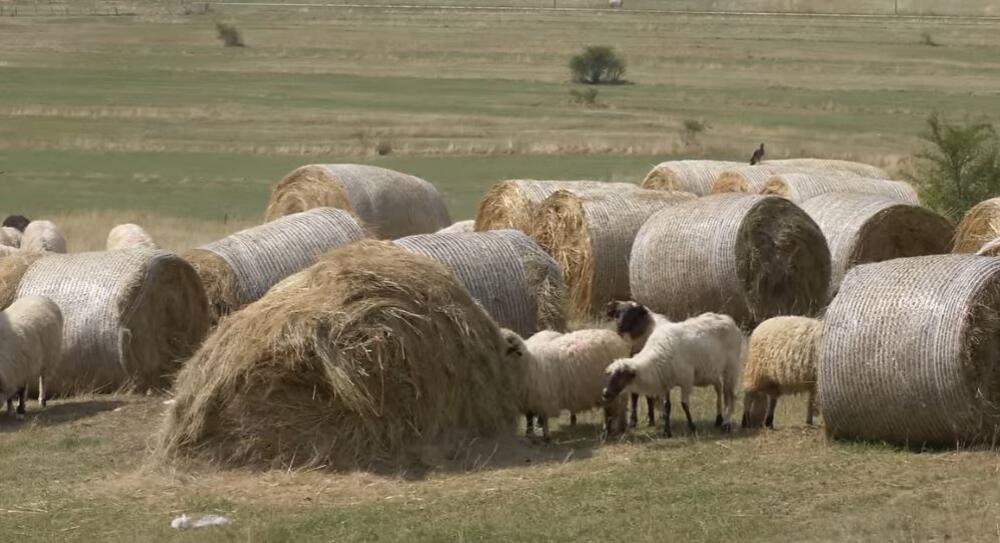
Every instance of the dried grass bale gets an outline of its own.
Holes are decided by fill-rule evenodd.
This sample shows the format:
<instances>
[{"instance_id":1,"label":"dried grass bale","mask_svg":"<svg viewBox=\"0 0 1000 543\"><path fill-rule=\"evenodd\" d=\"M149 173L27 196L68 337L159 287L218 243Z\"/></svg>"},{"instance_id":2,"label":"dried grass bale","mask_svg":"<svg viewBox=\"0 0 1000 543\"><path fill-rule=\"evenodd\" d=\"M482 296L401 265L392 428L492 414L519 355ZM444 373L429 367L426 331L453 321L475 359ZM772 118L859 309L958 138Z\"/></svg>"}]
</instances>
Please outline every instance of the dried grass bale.
<instances>
[{"instance_id":1,"label":"dried grass bale","mask_svg":"<svg viewBox=\"0 0 1000 543\"><path fill-rule=\"evenodd\" d=\"M118 224L110 230L106 243L106 250L112 250L127 249L141 247L152 249L157 249L159 248L151 236L139 225L132 223Z\"/></svg>"},{"instance_id":2,"label":"dried grass bale","mask_svg":"<svg viewBox=\"0 0 1000 543\"><path fill-rule=\"evenodd\" d=\"M10 306L17 296L17 290L25 273L34 262L42 257L44 253L36 252L14 251L0 257L0 309Z\"/></svg>"},{"instance_id":3,"label":"dried grass bale","mask_svg":"<svg viewBox=\"0 0 1000 543\"><path fill-rule=\"evenodd\" d=\"M830 274L830 254L820 228L797 206L781 198L738 194L717 194L677 204L652 216L640 230L633 245L630 263L630 281L633 299L674 320L680 320L709 311L728 314L746 329L770 317L781 315L812 315L825 304Z\"/></svg>"},{"instance_id":4,"label":"dried grass bale","mask_svg":"<svg viewBox=\"0 0 1000 543\"><path fill-rule=\"evenodd\" d=\"M456 222L449 226L439 230L435 233L464 233L473 232L475 221L470 219Z\"/></svg>"},{"instance_id":5,"label":"dried grass bale","mask_svg":"<svg viewBox=\"0 0 1000 543\"><path fill-rule=\"evenodd\" d=\"M833 192L879 195L907 203L919 205L919 198L912 186L905 182L871 178L864 178L851 175L822 173L792 173L790 174L778 174L769 178L757 192L785 197L796 203L801 203L821 195Z\"/></svg>"},{"instance_id":6,"label":"dried grass bale","mask_svg":"<svg viewBox=\"0 0 1000 543\"><path fill-rule=\"evenodd\" d=\"M699 160L681 160L663 162L655 166L646 176L641 185L643 189L681 191L701 195L709 194L719 175L727 170L744 166L746 163L725 161Z\"/></svg>"},{"instance_id":7,"label":"dried grass bale","mask_svg":"<svg viewBox=\"0 0 1000 543\"><path fill-rule=\"evenodd\" d=\"M846 172L854 174L861 177L887 180L892 178L885 171L880 168L867 164L858 162L832 159L800 158L794 159L783 159L768 162L778 164L788 167L794 167L812 170L821 170L829 172Z\"/></svg>"},{"instance_id":8,"label":"dried grass bale","mask_svg":"<svg viewBox=\"0 0 1000 543\"><path fill-rule=\"evenodd\" d=\"M959 446L982 443L995 444L1000 423L1000 365L1000 260L966 255L939 255L894 260L855 267L849 272L825 316L818 384L821 411L824 415L827 434L836 438L875 440L917 447L924 445Z\"/></svg>"},{"instance_id":9,"label":"dried grass bale","mask_svg":"<svg viewBox=\"0 0 1000 543\"><path fill-rule=\"evenodd\" d=\"M441 195L432 184L422 179L396 171L373 166L349 164L305 165L293 171L274 188L266 212L266 221L272 221L283 216L319 207L332 207L346 210L354 214L377 236L384 239L392 239L409 235L434 232L452 223Z\"/></svg>"},{"instance_id":10,"label":"dried grass bale","mask_svg":"<svg viewBox=\"0 0 1000 543\"><path fill-rule=\"evenodd\" d=\"M21 248L26 251L42 252L63 253L67 252L65 239L55 224L50 221L44 220L37 220L29 223L24 232L21 243Z\"/></svg>"},{"instance_id":11,"label":"dried grass bale","mask_svg":"<svg viewBox=\"0 0 1000 543\"><path fill-rule=\"evenodd\" d=\"M918 205L911 205L878 195L842 193L829 193L807 200L801 207L819 226L826 238L832 261L830 288L831 296L836 294L841 281L848 270L855 265L882 261L896 258L948 253L954 229L952 225L946 218Z\"/></svg>"},{"instance_id":12,"label":"dried grass bale","mask_svg":"<svg viewBox=\"0 0 1000 543\"><path fill-rule=\"evenodd\" d=\"M747 361L743 369L742 383L745 395L743 427L756 428L766 424L772 426L775 407L780 396L789 394L808 393L806 423L812 425L822 327L821 321L809 318L791 316L768 319L755 328L749 339Z\"/></svg>"},{"instance_id":13,"label":"dried grass bale","mask_svg":"<svg viewBox=\"0 0 1000 543\"><path fill-rule=\"evenodd\" d=\"M23 275L17 288L17 298L33 295L46 296L58 305L64 316L62 359L52 371L47 387L56 395L130 388L138 390L161 389L167 387L180 364L195 351L208 329L209 321L207 302L197 275L189 265L173 253L141 249L64 255L50 254L36 260Z\"/></svg>"},{"instance_id":14,"label":"dried grass bale","mask_svg":"<svg viewBox=\"0 0 1000 543\"><path fill-rule=\"evenodd\" d=\"M552 194L536 210L532 228L534 239L558 262L568 289L570 320L588 320L603 313L604 305L613 300L631 300L628 276L628 262L635 236L647 219L657 212L675 203L692 200L696 197L690 193L638 190L625 193L589 192L575 193L561 190Z\"/></svg>"},{"instance_id":15,"label":"dried grass bale","mask_svg":"<svg viewBox=\"0 0 1000 543\"><path fill-rule=\"evenodd\" d=\"M985 244L1000 237L1000 198L993 198L979 203L970 209L959 223L954 240L953 253L975 253Z\"/></svg>"},{"instance_id":16,"label":"dried grass bale","mask_svg":"<svg viewBox=\"0 0 1000 543\"><path fill-rule=\"evenodd\" d=\"M315 467L342 470L405 462L417 448L453 446L472 438L512 433L518 395L511 372L503 364L503 343L498 327L445 267L426 257L409 253L387 243L365 240L331 251L313 266L289 278L258 301L224 320L178 376L174 401L159 435L155 455L161 462L184 458L213 462L224 467L280 468Z\"/></svg>"},{"instance_id":17,"label":"dried grass bale","mask_svg":"<svg viewBox=\"0 0 1000 543\"><path fill-rule=\"evenodd\" d=\"M595 181L549 181L527 180L508 180L495 184L487 193L479 205L475 221L475 231L514 229L531 234L533 215L538 205L557 190L580 191L601 191L616 192L636 190L638 186L628 183L614 183Z\"/></svg>"},{"instance_id":18,"label":"dried grass bale","mask_svg":"<svg viewBox=\"0 0 1000 543\"><path fill-rule=\"evenodd\" d=\"M284 278L313 264L319 256L329 250L365 238L365 232L352 215L344 210L324 207L284 216L274 221L238 232L220 240L187 252L183 256L193 267L202 281L215 320L259 299L269 289Z\"/></svg>"},{"instance_id":19,"label":"dried grass bale","mask_svg":"<svg viewBox=\"0 0 1000 543\"><path fill-rule=\"evenodd\" d=\"M522 335L530 335L541 329L565 329L564 287L558 264L522 232L514 230L495 231L452 234L432 234L406 237L395 241L396 245L410 252L429 257L439 262L452 271L473 297L501 327L508 328Z\"/></svg>"}]
</instances>

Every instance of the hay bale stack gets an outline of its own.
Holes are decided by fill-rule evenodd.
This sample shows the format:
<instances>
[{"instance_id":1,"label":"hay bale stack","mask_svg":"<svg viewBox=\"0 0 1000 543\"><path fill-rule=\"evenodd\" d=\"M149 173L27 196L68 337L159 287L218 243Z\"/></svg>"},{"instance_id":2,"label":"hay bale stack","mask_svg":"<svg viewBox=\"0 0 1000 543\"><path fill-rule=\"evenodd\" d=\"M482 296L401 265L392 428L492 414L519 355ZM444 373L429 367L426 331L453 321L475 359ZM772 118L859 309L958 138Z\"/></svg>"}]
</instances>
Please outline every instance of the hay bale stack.
<instances>
[{"instance_id":1,"label":"hay bale stack","mask_svg":"<svg viewBox=\"0 0 1000 543\"><path fill-rule=\"evenodd\" d=\"M953 253L975 253L985 244L1000 237L1000 198L993 198L979 203L971 208L959 223L955 237L953 249Z\"/></svg>"},{"instance_id":2,"label":"hay bale stack","mask_svg":"<svg viewBox=\"0 0 1000 543\"><path fill-rule=\"evenodd\" d=\"M479 205L475 221L475 231L514 229L530 234L535 210L539 204L557 190L582 191L601 191L616 192L638 190L638 186L628 183L614 183L595 181L549 181L527 180L508 180L495 184L488 192Z\"/></svg>"},{"instance_id":3,"label":"hay bale stack","mask_svg":"<svg viewBox=\"0 0 1000 543\"><path fill-rule=\"evenodd\" d=\"M271 287L286 277L313 264L319 256L329 250L365 238L365 232L352 215L344 210L324 207L284 216L268 223L238 232L220 240L187 252L183 256L195 269L203 284L213 313L214 321L260 298Z\"/></svg>"},{"instance_id":4,"label":"hay bale stack","mask_svg":"<svg viewBox=\"0 0 1000 543\"><path fill-rule=\"evenodd\" d=\"M947 219L926 208L875 195L843 193L829 193L809 200L802 204L802 208L819 226L826 238L831 255L832 267L830 286L831 295L835 295L846 272L855 265L898 258L947 253L953 236L953 227Z\"/></svg>"},{"instance_id":5,"label":"hay bale stack","mask_svg":"<svg viewBox=\"0 0 1000 543\"><path fill-rule=\"evenodd\" d=\"M451 224L450 216L440 194L432 184L422 179L396 171L372 166L351 164L304 165L289 174L274 188L267 207L266 220L271 221L283 216L319 207L332 207L346 210L354 214L379 238L392 239L409 235L434 232Z\"/></svg>"},{"instance_id":6,"label":"hay bale stack","mask_svg":"<svg viewBox=\"0 0 1000 543\"><path fill-rule=\"evenodd\" d=\"M876 440L909 446L936 445L950 447L982 443L994 445L1000 425L1000 365L1000 260L966 255L939 255L895 260L859 266L849 272L825 316L818 383L820 402L828 435L837 438Z\"/></svg>"},{"instance_id":7,"label":"hay bale stack","mask_svg":"<svg viewBox=\"0 0 1000 543\"><path fill-rule=\"evenodd\" d=\"M456 222L451 225L437 231L436 233L466 233L475 231L474 224L475 226L475 221L470 219Z\"/></svg>"},{"instance_id":8,"label":"hay bale stack","mask_svg":"<svg viewBox=\"0 0 1000 543\"><path fill-rule=\"evenodd\" d=\"M775 197L738 194L717 194L677 204L654 215L640 229L633 246L630 263L630 281L633 299L677 321L707 311L729 314L746 329L776 315L813 315L825 304L830 274L830 254L821 230L807 214L787 200Z\"/></svg>"},{"instance_id":9,"label":"hay bale stack","mask_svg":"<svg viewBox=\"0 0 1000 543\"><path fill-rule=\"evenodd\" d=\"M189 459L208 461L224 467L278 468L321 467L338 470L363 469L408 462L418 449L449 447L476 438L512 433L518 395L511 373L503 364L503 342L497 326L446 268L430 259L401 250L388 243L365 240L329 252L312 267L289 278L263 298L223 321L178 376L175 398L156 443L156 458L162 461Z\"/></svg>"},{"instance_id":10,"label":"hay bale stack","mask_svg":"<svg viewBox=\"0 0 1000 543\"><path fill-rule=\"evenodd\" d=\"M429 257L439 262L452 271L473 297L480 303L499 325L526 337L541 329L563 330L566 326L564 287L561 274L555 261L522 232L514 230L450 234L432 234L406 237L395 241L396 245L410 252Z\"/></svg>"},{"instance_id":11,"label":"hay bale stack","mask_svg":"<svg viewBox=\"0 0 1000 543\"><path fill-rule=\"evenodd\" d=\"M695 199L691 193L638 190L622 194L557 191L544 201L535 212L533 237L559 264L568 289L569 311L571 320L587 320L599 315L608 301L631 299L628 277L628 262L635 236L647 219L657 212L673 204Z\"/></svg>"},{"instance_id":12,"label":"hay bale stack","mask_svg":"<svg viewBox=\"0 0 1000 543\"><path fill-rule=\"evenodd\" d=\"M713 185L721 173L727 170L743 166L746 164L738 162L703 160L681 160L663 162L655 166L646 176L641 184L641 188L653 190L663 190L689 192L698 195L705 195L710 193Z\"/></svg>"},{"instance_id":13,"label":"hay bale stack","mask_svg":"<svg viewBox=\"0 0 1000 543\"><path fill-rule=\"evenodd\" d=\"M832 159L800 158L794 159L782 159L767 162L778 164L783 166L800 168L811 170L820 170L828 172L847 172L861 177L887 180L892 178L885 171L880 168L867 164L858 162Z\"/></svg>"},{"instance_id":14,"label":"hay bale stack","mask_svg":"<svg viewBox=\"0 0 1000 543\"><path fill-rule=\"evenodd\" d=\"M792 173L790 174L778 174L769 178L757 192L786 198L796 203L801 203L827 193L838 192L878 195L917 205L921 204L915 190L907 182L858 177L853 175L822 173Z\"/></svg>"},{"instance_id":15,"label":"hay bale stack","mask_svg":"<svg viewBox=\"0 0 1000 543\"><path fill-rule=\"evenodd\" d=\"M184 260L171 253L140 248L131 250L79 253L68 255L51 254L36 259L24 272L16 291L16 298L34 295L47 297L58 305L64 317L62 358L46 383L46 388L54 394L67 394L110 391L121 388L140 390L161 389L168 386L181 363L195 351L210 326L206 296L195 272Z\"/></svg>"}]
</instances>

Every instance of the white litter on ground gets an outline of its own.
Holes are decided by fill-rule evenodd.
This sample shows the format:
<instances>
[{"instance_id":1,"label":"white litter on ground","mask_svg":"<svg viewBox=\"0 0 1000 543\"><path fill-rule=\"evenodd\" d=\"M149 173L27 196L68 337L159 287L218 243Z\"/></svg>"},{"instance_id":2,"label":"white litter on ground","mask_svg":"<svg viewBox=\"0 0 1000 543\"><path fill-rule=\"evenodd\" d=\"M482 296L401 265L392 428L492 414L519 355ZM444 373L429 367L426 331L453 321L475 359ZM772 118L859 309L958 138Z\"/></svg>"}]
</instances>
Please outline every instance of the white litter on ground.
<instances>
[{"instance_id":1,"label":"white litter on ground","mask_svg":"<svg viewBox=\"0 0 1000 543\"><path fill-rule=\"evenodd\" d=\"M179 530L194 528L199 528L215 526L224 526L229 524L230 520L226 517L215 515L206 515L196 520L185 514L172 520L171 527Z\"/></svg>"}]
</instances>

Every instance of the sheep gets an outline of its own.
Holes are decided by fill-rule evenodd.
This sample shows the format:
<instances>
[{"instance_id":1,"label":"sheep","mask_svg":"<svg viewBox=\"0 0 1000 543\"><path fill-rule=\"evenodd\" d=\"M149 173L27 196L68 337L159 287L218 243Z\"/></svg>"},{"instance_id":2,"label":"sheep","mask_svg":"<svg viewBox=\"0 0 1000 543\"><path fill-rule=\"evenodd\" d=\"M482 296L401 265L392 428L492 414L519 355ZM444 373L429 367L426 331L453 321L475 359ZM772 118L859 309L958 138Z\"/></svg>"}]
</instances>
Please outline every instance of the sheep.
<instances>
[{"instance_id":1,"label":"sheep","mask_svg":"<svg viewBox=\"0 0 1000 543\"><path fill-rule=\"evenodd\" d=\"M23 233L28 224L32 221L23 215L9 215L4 220L1 227L11 227Z\"/></svg>"},{"instance_id":2,"label":"sheep","mask_svg":"<svg viewBox=\"0 0 1000 543\"><path fill-rule=\"evenodd\" d=\"M6 399L7 411L11 415L14 394L18 396L17 414L19 418L25 414L25 396L32 380L38 379L39 403L45 407L44 374L61 359L63 319L59 306L47 298L39 296L26 296L16 300L0 314L0 394Z\"/></svg>"},{"instance_id":3,"label":"sheep","mask_svg":"<svg viewBox=\"0 0 1000 543\"><path fill-rule=\"evenodd\" d=\"M23 235L21 231L12 227L0 227L0 246L16 248L20 247Z\"/></svg>"},{"instance_id":4,"label":"sheep","mask_svg":"<svg viewBox=\"0 0 1000 543\"><path fill-rule=\"evenodd\" d=\"M605 369L614 359L629 355L629 345L612 331L603 329L583 330L565 334L549 331L540 332L525 341L513 331L503 329L507 357L513 361L521 383L521 397L519 402L527 420L527 434L532 433L532 417L537 414L544 439L549 440L548 418L558 416L563 409L576 413L604 406L605 428L610 435L621 429L621 407L619 403L602 401L602 391Z\"/></svg>"},{"instance_id":5,"label":"sheep","mask_svg":"<svg viewBox=\"0 0 1000 543\"><path fill-rule=\"evenodd\" d=\"M808 392L806 424L811 426L816 408L815 397L820 344L822 335L822 324L819 320L802 317L776 317L763 321L750 336L747 362L743 370L744 403L742 428L760 427L762 423L772 429L777 400L781 395Z\"/></svg>"},{"instance_id":6,"label":"sheep","mask_svg":"<svg viewBox=\"0 0 1000 543\"><path fill-rule=\"evenodd\" d=\"M142 247L153 249L159 248L152 238L141 226L130 223L116 225L109 233L106 244L106 249L110 251L113 250Z\"/></svg>"},{"instance_id":7,"label":"sheep","mask_svg":"<svg viewBox=\"0 0 1000 543\"><path fill-rule=\"evenodd\" d=\"M607 317L615 321L616 327L620 327L624 324L621 319L625 315L628 308L637 305L635 302L627 301L611 301L606 306L606 313ZM630 396L630 413L628 425L630 429L638 427L638 406L639 394L632 393ZM656 397L646 397L648 425L651 427L655 427L655 409ZM632 351L629 355L634 355L641 350L645 343L647 336L634 341L629 340L632 344Z\"/></svg>"},{"instance_id":8,"label":"sheep","mask_svg":"<svg viewBox=\"0 0 1000 543\"><path fill-rule=\"evenodd\" d=\"M39 220L41 221L32 221L25 229L21 244L21 248L26 251L66 253L66 244L65 239L59 231L55 224L50 221Z\"/></svg>"},{"instance_id":9,"label":"sheep","mask_svg":"<svg viewBox=\"0 0 1000 543\"><path fill-rule=\"evenodd\" d=\"M634 356L617 360L607 368L607 384L603 392L605 401L612 401L625 389L648 396L663 395L664 436L671 437L670 420L670 391L675 387L681 387L681 402L691 433L696 431L689 406L690 396L694 386L713 386L717 397L717 415L715 423L725 432L730 431L736 391L741 370L744 342L742 333L730 316L708 313L679 322L671 322L665 316L651 312L641 304L633 304L624 310L618 330L622 337L633 342L641 341L644 347Z\"/></svg>"}]
</instances>

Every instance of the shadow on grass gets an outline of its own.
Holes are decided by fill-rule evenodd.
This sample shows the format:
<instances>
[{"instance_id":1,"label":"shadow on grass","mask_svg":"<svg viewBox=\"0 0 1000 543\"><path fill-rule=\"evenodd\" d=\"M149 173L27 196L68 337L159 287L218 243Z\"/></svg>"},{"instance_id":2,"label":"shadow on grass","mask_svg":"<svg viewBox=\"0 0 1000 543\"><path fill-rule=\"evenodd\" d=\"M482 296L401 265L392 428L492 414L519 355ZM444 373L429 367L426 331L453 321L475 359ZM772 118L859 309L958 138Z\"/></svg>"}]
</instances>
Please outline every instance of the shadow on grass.
<instances>
[{"instance_id":1,"label":"shadow on grass","mask_svg":"<svg viewBox=\"0 0 1000 543\"><path fill-rule=\"evenodd\" d=\"M13 432L30 425L41 426L51 426L70 422L95 416L101 413L111 411L126 404L123 400L93 400L74 402L62 402L49 405L43 409L38 409L34 402L30 402L27 406L27 412L24 418L19 420L0 410L0 433Z\"/></svg>"}]
</instances>

